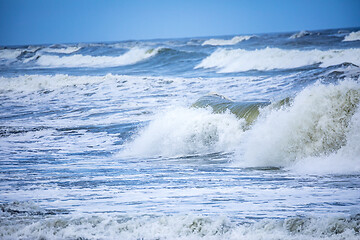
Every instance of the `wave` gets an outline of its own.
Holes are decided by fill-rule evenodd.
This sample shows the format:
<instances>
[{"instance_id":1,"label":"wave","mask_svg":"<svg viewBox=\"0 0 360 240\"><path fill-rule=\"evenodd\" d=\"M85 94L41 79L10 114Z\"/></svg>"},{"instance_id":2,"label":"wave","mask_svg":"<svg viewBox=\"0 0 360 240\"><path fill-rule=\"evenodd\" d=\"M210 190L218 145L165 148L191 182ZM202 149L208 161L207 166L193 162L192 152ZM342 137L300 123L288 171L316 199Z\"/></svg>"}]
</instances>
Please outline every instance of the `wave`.
<instances>
[{"instance_id":1,"label":"wave","mask_svg":"<svg viewBox=\"0 0 360 240\"><path fill-rule=\"evenodd\" d=\"M291 39L301 38L302 37L312 35L312 33L307 31L301 31L297 33L296 33L289 37Z\"/></svg>"},{"instance_id":2,"label":"wave","mask_svg":"<svg viewBox=\"0 0 360 240\"><path fill-rule=\"evenodd\" d=\"M225 45L234 45L240 42L248 40L254 36L236 36L229 40L219 39L211 39L207 40L202 44L203 46L206 45L220 46Z\"/></svg>"},{"instance_id":3,"label":"wave","mask_svg":"<svg viewBox=\"0 0 360 240\"><path fill-rule=\"evenodd\" d=\"M352 32L343 39L343 41L359 41L360 39L360 31L356 31L358 32Z\"/></svg>"},{"instance_id":4,"label":"wave","mask_svg":"<svg viewBox=\"0 0 360 240\"><path fill-rule=\"evenodd\" d=\"M308 50L304 51L296 50L288 50L276 48L268 48L258 50L250 51L239 49L230 50L222 48L218 49L209 56L201 61L201 63L196 66L195 69L202 68L208 69L209 68L217 68L219 73L242 72L240 71L259 70L288 69L301 67L316 64L320 64L320 67L327 67L344 63L351 63L360 66L360 49L358 48L340 50L329 50L325 51L317 50Z\"/></svg>"},{"instance_id":5,"label":"wave","mask_svg":"<svg viewBox=\"0 0 360 240\"><path fill-rule=\"evenodd\" d=\"M108 74L104 76L72 76L64 74L57 74L55 75L23 75L16 77L12 77L8 78L4 77L0 77L0 91L8 91L25 92L29 92L43 90L52 90L70 86L77 86L81 85L99 83L101 82L114 80L115 81L124 76L120 75L116 75Z\"/></svg>"},{"instance_id":6,"label":"wave","mask_svg":"<svg viewBox=\"0 0 360 240\"><path fill-rule=\"evenodd\" d=\"M22 50L20 49L1 49L0 52L0 59L9 60L16 59L22 52Z\"/></svg>"},{"instance_id":7,"label":"wave","mask_svg":"<svg viewBox=\"0 0 360 240\"><path fill-rule=\"evenodd\" d=\"M360 172L360 138L359 133L360 125L359 116L360 86L356 81L345 80L340 83L326 85L318 83L305 89L296 96L289 107L283 107L279 109L265 108L258 120L244 137L239 154L237 164L247 166L269 166L288 167L306 172ZM337 156L335 161L332 156ZM320 167L327 164L326 168ZM312 159L311 164L308 159Z\"/></svg>"},{"instance_id":8,"label":"wave","mask_svg":"<svg viewBox=\"0 0 360 240\"><path fill-rule=\"evenodd\" d=\"M182 156L197 153L205 153L210 151L214 152L221 151L233 151L242 135L245 122L238 119L232 113L214 114L210 109L190 108L178 107L169 110L156 116L154 120L144 129L138 135L133 142L129 144L123 154L146 156Z\"/></svg>"},{"instance_id":9,"label":"wave","mask_svg":"<svg viewBox=\"0 0 360 240\"><path fill-rule=\"evenodd\" d=\"M160 49L153 49L133 48L124 54L120 56L115 57L109 56L90 56L78 54L73 55L69 56L62 56L62 57L50 55L41 55L37 60L37 64L41 66L53 68L56 67L92 67L112 67L128 65L134 64L156 55Z\"/></svg>"},{"instance_id":10,"label":"wave","mask_svg":"<svg viewBox=\"0 0 360 240\"><path fill-rule=\"evenodd\" d=\"M11 204L1 204L0 209L1 220L0 233L3 239L111 239L198 239L291 239L350 239L358 239L359 235L360 214L319 217L290 217L283 219L265 219L257 221L247 220L239 220L235 222L224 216L183 215L145 216L137 216L102 214L64 214L60 211L39 209L32 209L26 214L26 208L20 211L12 210Z\"/></svg>"},{"instance_id":11,"label":"wave","mask_svg":"<svg viewBox=\"0 0 360 240\"><path fill-rule=\"evenodd\" d=\"M61 48L47 48L43 49L44 52L55 53L61 53L68 54L73 53L81 49L81 47L65 47Z\"/></svg>"},{"instance_id":12,"label":"wave","mask_svg":"<svg viewBox=\"0 0 360 240\"><path fill-rule=\"evenodd\" d=\"M317 170L325 172L360 172L360 111L358 106L360 99L360 85L354 80L345 80L337 84L324 84L318 83L303 90L292 100L287 99L269 105L265 102L244 104L235 102L216 96L207 96L194 103L195 108L174 108L157 115L153 121L136 135L133 142L129 143L124 153L133 155L160 156L174 157L213 152L234 152L236 160L232 163L244 167L282 167L295 169L300 168L306 172L316 172ZM338 161L338 164L329 164L328 168L316 169L316 163L310 162L315 169L301 168L310 158L317 159L319 165ZM238 106L239 112L235 112ZM249 116L251 121L249 126Z\"/></svg>"}]
</instances>

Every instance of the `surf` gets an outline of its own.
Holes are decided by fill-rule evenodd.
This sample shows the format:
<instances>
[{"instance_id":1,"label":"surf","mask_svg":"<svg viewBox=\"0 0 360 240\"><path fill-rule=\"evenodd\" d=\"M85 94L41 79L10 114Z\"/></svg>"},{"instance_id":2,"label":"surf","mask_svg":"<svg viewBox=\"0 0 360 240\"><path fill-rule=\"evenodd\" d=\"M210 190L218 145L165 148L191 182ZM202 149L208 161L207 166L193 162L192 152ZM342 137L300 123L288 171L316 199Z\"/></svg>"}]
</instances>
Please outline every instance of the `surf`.
<instances>
[{"instance_id":1,"label":"surf","mask_svg":"<svg viewBox=\"0 0 360 240\"><path fill-rule=\"evenodd\" d=\"M235 154L233 164L245 167L293 167L312 157L319 157L318 161L323 161L333 154L350 155L346 158L353 163L341 171L360 170L351 166L359 166L359 160L356 156L360 155L360 151L357 145L359 141L356 131L360 126L359 115L360 87L355 80L345 80L335 84L324 84L319 82L306 88L293 97L286 98L280 101L270 102L235 102L223 96L216 94L209 94L201 97L188 108L176 107L155 116L155 118L135 136L134 141L129 144L128 151L135 154L157 156L184 156L196 153L223 152L231 152Z\"/></svg>"},{"instance_id":2,"label":"surf","mask_svg":"<svg viewBox=\"0 0 360 240\"><path fill-rule=\"evenodd\" d=\"M360 48L346 49L318 50L291 50L267 47L268 48L254 50L234 49L230 49L220 48L215 51L209 56L202 60L195 68L214 69L219 73L225 73L242 72L251 70L266 71L277 69L292 69L317 64L322 68L337 65L344 63L351 63L360 66Z\"/></svg>"},{"instance_id":3,"label":"surf","mask_svg":"<svg viewBox=\"0 0 360 240\"><path fill-rule=\"evenodd\" d=\"M140 48L136 47L131 49L122 55L118 56L92 56L88 55L76 54L68 56L44 55L40 55L37 57L36 64L44 67L53 68L58 68L60 67L67 68L86 67L91 68L112 67L129 65L134 64L147 59L151 57L156 55L160 49L152 49Z\"/></svg>"}]
</instances>

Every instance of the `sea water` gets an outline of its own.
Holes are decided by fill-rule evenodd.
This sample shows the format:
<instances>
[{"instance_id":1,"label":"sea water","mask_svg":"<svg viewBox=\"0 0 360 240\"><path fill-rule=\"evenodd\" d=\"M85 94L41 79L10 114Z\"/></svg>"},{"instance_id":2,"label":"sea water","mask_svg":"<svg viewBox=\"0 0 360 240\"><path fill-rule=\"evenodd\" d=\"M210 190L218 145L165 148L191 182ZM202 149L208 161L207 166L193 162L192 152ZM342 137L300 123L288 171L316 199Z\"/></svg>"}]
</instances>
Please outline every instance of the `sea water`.
<instances>
[{"instance_id":1,"label":"sea water","mask_svg":"<svg viewBox=\"0 0 360 240\"><path fill-rule=\"evenodd\" d=\"M0 239L360 239L360 233L360 33L359 29L334 29L330 30L300 32L99 43L83 43L27 46L1 46L0 53Z\"/></svg>"}]
</instances>

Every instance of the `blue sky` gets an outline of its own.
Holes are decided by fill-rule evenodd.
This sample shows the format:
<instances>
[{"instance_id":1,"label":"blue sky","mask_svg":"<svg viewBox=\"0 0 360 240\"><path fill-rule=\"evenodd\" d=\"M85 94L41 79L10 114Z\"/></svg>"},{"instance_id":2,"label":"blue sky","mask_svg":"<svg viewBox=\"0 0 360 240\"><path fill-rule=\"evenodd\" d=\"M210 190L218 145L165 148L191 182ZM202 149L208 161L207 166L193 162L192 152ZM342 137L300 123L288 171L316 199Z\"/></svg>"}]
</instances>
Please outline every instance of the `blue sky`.
<instances>
[{"instance_id":1,"label":"blue sky","mask_svg":"<svg viewBox=\"0 0 360 240\"><path fill-rule=\"evenodd\" d=\"M38 0L0 0L0 45L12 45L89 42L116 41L122 40L208 36L275 32L322 29L356 27L360 27L360 0L250 0L246 1L222 0L130 0Z\"/></svg>"}]
</instances>

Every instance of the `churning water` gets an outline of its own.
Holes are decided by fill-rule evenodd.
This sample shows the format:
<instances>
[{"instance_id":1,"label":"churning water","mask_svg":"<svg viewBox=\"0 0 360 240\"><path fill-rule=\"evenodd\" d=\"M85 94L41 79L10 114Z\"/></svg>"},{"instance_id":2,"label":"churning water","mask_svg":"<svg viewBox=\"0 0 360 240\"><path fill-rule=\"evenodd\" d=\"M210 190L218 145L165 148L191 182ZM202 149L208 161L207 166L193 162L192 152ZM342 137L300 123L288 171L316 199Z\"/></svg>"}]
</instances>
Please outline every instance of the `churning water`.
<instances>
[{"instance_id":1,"label":"churning water","mask_svg":"<svg viewBox=\"0 0 360 240\"><path fill-rule=\"evenodd\" d=\"M143 41L132 41L105 43L2 47L0 52L0 239L360 239L360 47L359 28L307 32Z\"/></svg>"}]
</instances>

